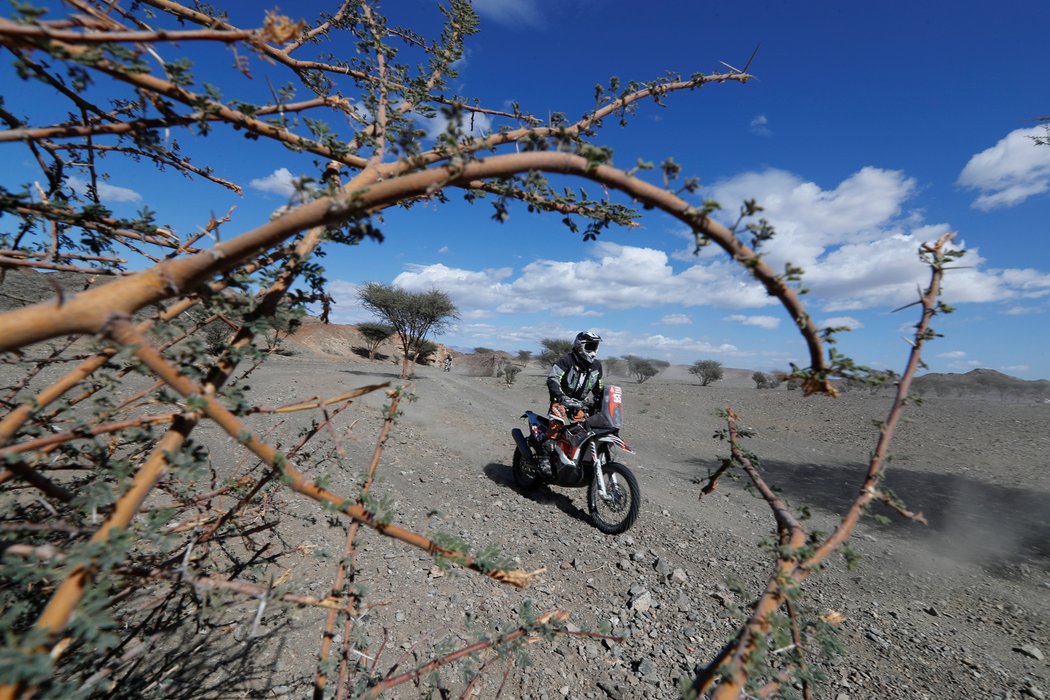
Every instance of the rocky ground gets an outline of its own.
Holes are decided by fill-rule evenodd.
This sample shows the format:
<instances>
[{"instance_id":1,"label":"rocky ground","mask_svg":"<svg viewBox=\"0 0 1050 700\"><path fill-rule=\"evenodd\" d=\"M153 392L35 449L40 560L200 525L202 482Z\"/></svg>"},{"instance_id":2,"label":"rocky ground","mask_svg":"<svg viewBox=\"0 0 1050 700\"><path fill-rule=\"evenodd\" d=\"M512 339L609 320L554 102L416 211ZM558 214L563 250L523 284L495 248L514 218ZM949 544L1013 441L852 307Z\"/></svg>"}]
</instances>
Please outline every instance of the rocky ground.
<instances>
[{"instance_id":1,"label":"rocky ground","mask_svg":"<svg viewBox=\"0 0 1050 700\"><path fill-rule=\"evenodd\" d=\"M643 385L622 378L627 405L624 435L637 451L624 460L635 470L644 498L636 527L621 536L603 536L587 522L585 490L551 488L524 494L513 483L510 466L513 447L509 434L525 408L543 408L545 396L540 370L530 367L510 386L497 379L421 367L411 387L415 395L388 446L376 494L391 498L394 521L421 532L455 534L477 550L493 544L531 570L545 569L522 591L455 568L442 569L423 553L369 532L359 543L360 579L373 606L360 622L356 647L379 672L406 670L437 652L518 624L520 609L569 611L568 630L581 633L608 628L621 642L573 634L527 644L528 666L493 662L474 694L520 698L675 698L677 682L718 651L770 571L762 546L773 530L765 504L728 479L713 493L698 501L700 485L726 448L711 436L723 425L714 412L729 405L758 433L750 442L769 480L795 505L812 507L811 528L829 530L856 490L876 433L871 423L885 417L890 397L854 391L837 398L802 398L799 391L757 391L745 372L705 388L674 366ZM1048 406L956 397L929 400L912 410L894 445L888 486L931 521L926 528L892 516L889 526L866 520L851 542L862 558L852 572L839 559L806 582L804 602L815 615L835 610L845 616L836 634L844 649L819 665L827 677L816 698L1043 698L1050 692L1050 543ZM315 395L327 395L378 380L395 380L396 365L297 358L277 360L252 380L252 401L264 405ZM277 632L284 645L265 681L264 697L304 697L319 642L320 613L304 609ZM371 448L381 396L361 400L345 438L346 461L321 466L333 489L350 491ZM342 529L302 520L318 510L314 504L288 493L286 536L334 553L341 545ZM327 593L334 563L309 557L294 566L305 593ZM465 687L457 669L441 676L455 698ZM419 697L411 687L390 697Z\"/></svg>"},{"instance_id":2,"label":"rocky ground","mask_svg":"<svg viewBox=\"0 0 1050 700\"><path fill-rule=\"evenodd\" d=\"M510 428L522 425L521 412L547 406L542 370L530 365L511 386L494 377L471 376L461 362L450 373L422 366L409 386L414 395L388 444L373 493L388 503L394 522L423 533L457 536L476 551L495 546L529 571L543 569L523 591L460 569L440 567L425 553L368 531L358 539L358 578L368 606L353 630L354 658L375 674L400 673L453 648L519 625L524 614L566 610L568 634L531 641L505 658L479 657L487 672L465 695L513 698L677 698L677 684L719 651L771 570L765 549L774 528L769 511L737 481L724 479L715 493L698 500L699 488L727 449L711 436L724 425L715 412L729 405L757 434L747 445L760 457L765 476L794 506L811 508L810 529L830 530L856 491L890 397L854 390L837 399L803 398L798 391L755 389L748 371L731 371L724 380L705 388L681 367L670 367L642 385L623 377L627 419L623 434L637 452L623 459L637 475L644 501L636 526L622 536L604 536L589 524L584 490L552 488L524 494L512 481ZM890 525L864 520L850 544L862 557L852 571L839 558L805 583L803 602L812 618L833 611L843 616L835 634L843 649L826 658L810 653L827 679L817 686L817 698L1045 698L1050 690L1050 404L987 397L937 398L911 408L894 444L887 485L930 521L925 528L888 513ZM253 622L253 613L231 605L228 626L153 630L172 641L169 655L150 655L137 667L150 681L142 696L308 698L325 614L317 608L279 608ZM234 539L221 545L223 554L257 584L275 580L287 590L323 598L330 591L346 523L289 490L279 490L260 512L260 521L272 522L273 560L238 562L245 552ZM346 332L314 328L313 345L288 342L287 351L250 377L249 404L275 406L398 378L398 364L368 361L347 350L355 343ZM380 391L360 399L338 419L337 439L327 437L301 466L336 492L355 495L378 432L384 396ZM239 448L205 423L194 435L209 447L216 481L244 471L246 461ZM286 450L314 414L254 415L251 425ZM460 697L466 687L464 663L431 677L440 697ZM420 698L426 693L410 683L388 697ZM592 636L601 629L620 639Z\"/></svg>"}]
</instances>

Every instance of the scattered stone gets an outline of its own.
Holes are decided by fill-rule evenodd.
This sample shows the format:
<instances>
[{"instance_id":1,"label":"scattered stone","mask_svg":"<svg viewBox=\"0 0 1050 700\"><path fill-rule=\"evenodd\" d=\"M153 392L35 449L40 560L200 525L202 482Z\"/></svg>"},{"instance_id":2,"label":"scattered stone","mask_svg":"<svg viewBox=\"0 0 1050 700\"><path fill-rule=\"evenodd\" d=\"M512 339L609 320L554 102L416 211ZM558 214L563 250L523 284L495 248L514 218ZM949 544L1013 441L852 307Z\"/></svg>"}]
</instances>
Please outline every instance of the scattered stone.
<instances>
[{"instance_id":1,"label":"scattered stone","mask_svg":"<svg viewBox=\"0 0 1050 700\"><path fill-rule=\"evenodd\" d=\"M599 680L597 684L600 689L612 700L624 700L624 696L618 686L607 680Z\"/></svg>"},{"instance_id":2,"label":"scattered stone","mask_svg":"<svg viewBox=\"0 0 1050 700\"><path fill-rule=\"evenodd\" d=\"M653 605L653 600L651 594L646 590L631 601L631 609L637 612L645 612L651 609Z\"/></svg>"},{"instance_id":3,"label":"scattered stone","mask_svg":"<svg viewBox=\"0 0 1050 700\"><path fill-rule=\"evenodd\" d=\"M1036 660L1040 661L1044 660L1044 656L1041 650L1033 644L1026 644L1016 647L1014 647L1013 650Z\"/></svg>"},{"instance_id":4,"label":"scattered stone","mask_svg":"<svg viewBox=\"0 0 1050 700\"><path fill-rule=\"evenodd\" d=\"M671 566L665 559L661 558L656 561L655 569L662 578L667 579L671 574Z\"/></svg>"},{"instance_id":5,"label":"scattered stone","mask_svg":"<svg viewBox=\"0 0 1050 700\"><path fill-rule=\"evenodd\" d=\"M648 658L643 658L635 664L635 672L642 677L649 676L656 672L656 665Z\"/></svg>"},{"instance_id":6,"label":"scattered stone","mask_svg":"<svg viewBox=\"0 0 1050 700\"><path fill-rule=\"evenodd\" d=\"M684 570L680 568L675 568L672 573L670 577L672 582L679 584L684 584L687 582L688 578Z\"/></svg>"}]
</instances>

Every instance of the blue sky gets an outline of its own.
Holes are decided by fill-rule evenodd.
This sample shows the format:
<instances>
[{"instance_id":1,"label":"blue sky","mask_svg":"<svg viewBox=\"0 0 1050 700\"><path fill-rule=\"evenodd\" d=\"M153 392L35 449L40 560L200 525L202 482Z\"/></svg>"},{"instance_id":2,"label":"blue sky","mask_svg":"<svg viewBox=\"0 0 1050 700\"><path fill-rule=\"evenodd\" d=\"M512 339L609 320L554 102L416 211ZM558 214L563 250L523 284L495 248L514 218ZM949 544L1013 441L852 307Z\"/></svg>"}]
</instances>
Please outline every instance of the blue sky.
<instances>
[{"instance_id":1,"label":"blue sky","mask_svg":"<svg viewBox=\"0 0 1050 700\"><path fill-rule=\"evenodd\" d=\"M593 107L594 84L610 79L646 81L670 72L724 72L722 61L741 68L758 46L750 71L758 79L746 85L727 84L666 96L666 108L644 104L625 129L609 119L594 141L612 147L616 166L673 158L704 185L697 197L720 200L728 223L744 199L756 198L779 233L765 251L776 268L789 261L804 268L811 312L820 323L854 327L840 339L839 348L861 363L901 370L917 309L890 312L913 301L929 276L916 257L919 243L952 229L968 254L946 280L946 300L958 309L934 325L945 336L926 348L930 371L959 373L982 366L1032 380L1050 374L1050 196L1050 147L1035 147L1029 137L1043 132L1034 119L1050 114L1050 51L1045 50L1050 2L663 2L645 3L592 0L476 0L483 30L470 40L454 89L498 110L514 101L538 117L561 110L572 120ZM324 261L336 300L332 320L350 323L370 319L355 303L355 288L364 281L392 282L411 289L442 288L461 308L461 318L437 340L462 348L539 349L539 340L593 328L603 336L602 356L635 354L683 363L712 358L732 367L772 370L805 360L803 345L785 313L715 249L693 257L689 231L669 217L646 211L635 228L605 231L596 242L582 242L553 216L531 215L518 206L505 224L496 224L485 202L468 207L454 193L447 205L425 204L384 216L385 242L330 249ZM316 174L311 158L221 132L206 142L218 175L244 184L243 196L167 173L135 171L114 161L104 199L122 214L147 204L184 234L236 205L223 236L250 229L287 201L292 177ZM402 0L384 5L395 21L428 33L438 20L432 1ZM5 143L9 165L0 182L9 185L34 177L27 151ZM263 5L240 1L231 15L245 26L259 26ZM254 89L270 74L279 85L287 77L256 59ZM0 82L9 110L17 81L5 65ZM227 50L215 48L203 60L231 61ZM306 20L311 2L295 6ZM477 119L476 130L501 123Z\"/></svg>"}]
</instances>

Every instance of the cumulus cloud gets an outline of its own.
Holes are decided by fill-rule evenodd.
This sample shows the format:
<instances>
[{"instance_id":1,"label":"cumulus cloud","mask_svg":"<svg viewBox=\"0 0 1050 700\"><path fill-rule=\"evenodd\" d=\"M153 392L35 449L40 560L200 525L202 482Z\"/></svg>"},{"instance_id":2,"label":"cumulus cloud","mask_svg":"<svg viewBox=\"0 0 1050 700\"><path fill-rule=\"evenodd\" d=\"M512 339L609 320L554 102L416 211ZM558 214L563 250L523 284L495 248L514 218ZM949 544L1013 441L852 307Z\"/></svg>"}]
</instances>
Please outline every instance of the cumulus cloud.
<instances>
[{"instance_id":1,"label":"cumulus cloud","mask_svg":"<svg viewBox=\"0 0 1050 700\"><path fill-rule=\"evenodd\" d=\"M981 194L972 202L973 207L983 211L1016 205L1035 195L1045 192L1050 188L1050 148L1037 146L1032 141L1033 137L1045 136L1045 128L1040 126L1027 129L1019 129L1011 132L994 146L972 156L960 174L957 183L963 187L976 190Z\"/></svg>"},{"instance_id":2,"label":"cumulus cloud","mask_svg":"<svg viewBox=\"0 0 1050 700\"><path fill-rule=\"evenodd\" d=\"M692 319L688 315L679 313L669 314L663 316L659 321L660 324L665 325L687 325L692 323Z\"/></svg>"},{"instance_id":3,"label":"cumulus cloud","mask_svg":"<svg viewBox=\"0 0 1050 700\"><path fill-rule=\"evenodd\" d=\"M539 4L536 0L473 0L473 6L475 10L482 18L486 18L504 26L517 27L524 25L528 27L540 27L543 22L543 16Z\"/></svg>"},{"instance_id":4,"label":"cumulus cloud","mask_svg":"<svg viewBox=\"0 0 1050 700\"><path fill-rule=\"evenodd\" d=\"M282 197L289 198L295 194L295 182L297 178L286 168L282 167L275 170L265 177L252 179L249 183L249 187L262 192L278 195Z\"/></svg>"},{"instance_id":5,"label":"cumulus cloud","mask_svg":"<svg viewBox=\"0 0 1050 700\"><path fill-rule=\"evenodd\" d=\"M906 209L907 202L917 189L917 183L902 172L865 167L829 190L781 170L746 173L712 186L710 194L732 212L744 199L755 198L765 210L760 214L774 224L778 234L762 248L766 261L775 269L781 269L789 262L804 269L803 285L811 291L811 297L828 312L852 311L879 306L896 307L917 299L917 290L928 282L929 272L916 253L920 245L950 230L947 224L924 225L919 215ZM948 303L989 302L1017 298L1040 298L1050 294L1048 274L1032 269L988 269L978 249L970 249L959 269L952 269L944 281L944 298ZM957 245L966 249L964 240Z\"/></svg>"},{"instance_id":6,"label":"cumulus cloud","mask_svg":"<svg viewBox=\"0 0 1050 700\"><path fill-rule=\"evenodd\" d=\"M97 193L100 201L111 203L130 203L142 201L142 196L133 189L112 185L100 179L97 183ZM79 196L86 196L88 191L89 183L85 180L76 176L70 176L67 180L67 185Z\"/></svg>"},{"instance_id":7,"label":"cumulus cloud","mask_svg":"<svg viewBox=\"0 0 1050 700\"><path fill-rule=\"evenodd\" d=\"M768 126L768 118L764 115L757 115L750 123L750 128L753 134L754 133L761 136L771 136L772 132Z\"/></svg>"},{"instance_id":8,"label":"cumulus cloud","mask_svg":"<svg viewBox=\"0 0 1050 700\"><path fill-rule=\"evenodd\" d=\"M754 326L770 330L778 328L780 324L780 318L766 315L747 315L735 314L724 317L723 320L750 326Z\"/></svg>"},{"instance_id":9,"label":"cumulus cloud","mask_svg":"<svg viewBox=\"0 0 1050 700\"><path fill-rule=\"evenodd\" d=\"M442 263L425 265L411 264L393 280L393 284L412 291L425 291L436 287L449 294L461 309L468 312L483 309L496 314L512 314L542 312L558 316L598 316L613 310L660 307L673 304L686 307L711 306L726 308L758 308L775 304L763 288L730 262L719 261L699 263L680 271L675 271L666 252L654 249L599 242L588 247L589 257L577 261L543 259L531 262L517 273L508 267L473 270L451 267ZM669 315L666 324L691 322L685 314Z\"/></svg>"},{"instance_id":10,"label":"cumulus cloud","mask_svg":"<svg viewBox=\"0 0 1050 700\"><path fill-rule=\"evenodd\" d=\"M955 351L949 351L940 353L936 356L939 358L946 359L957 359L962 358L966 356L966 352L957 350Z\"/></svg>"}]
</instances>

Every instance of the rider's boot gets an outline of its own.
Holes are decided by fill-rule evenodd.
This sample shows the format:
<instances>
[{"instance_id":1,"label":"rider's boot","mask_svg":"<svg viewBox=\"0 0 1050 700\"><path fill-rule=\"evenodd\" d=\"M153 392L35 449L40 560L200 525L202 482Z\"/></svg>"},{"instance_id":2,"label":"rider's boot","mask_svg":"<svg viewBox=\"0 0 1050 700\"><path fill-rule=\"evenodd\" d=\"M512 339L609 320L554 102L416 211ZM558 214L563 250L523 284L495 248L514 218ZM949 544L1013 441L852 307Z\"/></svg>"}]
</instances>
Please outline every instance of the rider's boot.
<instances>
[{"instance_id":1,"label":"rider's boot","mask_svg":"<svg viewBox=\"0 0 1050 700\"><path fill-rule=\"evenodd\" d=\"M545 477L553 479L554 475L552 467L553 460L556 459L557 441L555 438L549 438L544 442L544 446L545 459L539 460L539 468Z\"/></svg>"}]
</instances>

